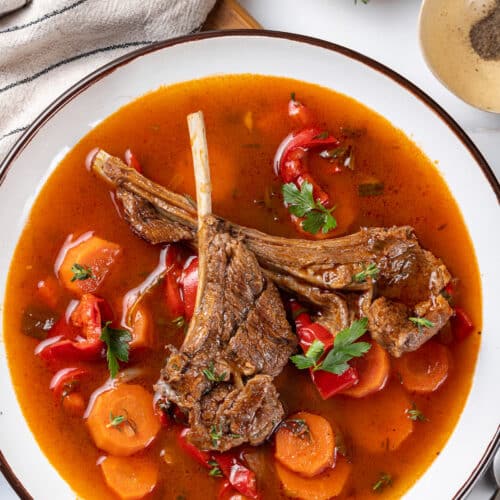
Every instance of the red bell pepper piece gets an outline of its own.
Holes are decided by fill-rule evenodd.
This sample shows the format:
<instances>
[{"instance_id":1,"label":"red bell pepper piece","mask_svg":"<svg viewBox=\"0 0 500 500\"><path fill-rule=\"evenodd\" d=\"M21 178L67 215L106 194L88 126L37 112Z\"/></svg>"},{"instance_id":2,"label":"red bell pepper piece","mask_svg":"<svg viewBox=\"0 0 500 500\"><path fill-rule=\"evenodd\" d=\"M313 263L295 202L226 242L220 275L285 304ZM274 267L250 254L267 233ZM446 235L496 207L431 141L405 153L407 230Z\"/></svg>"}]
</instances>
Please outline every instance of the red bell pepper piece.
<instances>
[{"instance_id":1,"label":"red bell pepper piece","mask_svg":"<svg viewBox=\"0 0 500 500\"><path fill-rule=\"evenodd\" d=\"M293 300L290 303L290 308L295 321L296 331L299 338L299 343L303 351L306 352L314 340L319 340L324 344L325 354L333 347L334 341L334 336L326 328L319 324L312 322L310 316L302 306L297 302ZM338 375L321 370L314 371L310 369L311 377L320 394L323 399L327 399L340 392L358 383L359 379L357 371L354 367L349 367L342 375Z\"/></svg>"},{"instance_id":2,"label":"red bell pepper piece","mask_svg":"<svg viewBox=\"0 0 500 500\"><path fill-rule=\"evenodd\" d=\"M227 453L215 454L213 458L217 463L221 471L235 490L244 495L250 498L255 499L259 498L255 473L244 465L243 463L236 458L234 454L230 452L225 452Z\"/></svg>"},{"instance_id":3,"label":"red bell pepper piece","mask_svg":"<svg viewBox=\"0 0 500 500\"><path fill-rule=\"evenodd\" d=\"M134 168L138 173L142 174L143 170L141 165L134 153L129 149L128 148L125 152L124 156L126 164L130 167Z\"/></svg>"},{"instance_id":4,"label":"red bell pepper piece","mask_svg":"<svg viewBox=\"0 0 500 500\"><path fill-rule=\"evenodd\" d=\"M187 440L187 435L189 431L189 428L184 428L180 433L178 437L178 442L181 448L196 461L207 468L211 468L209 463L211 459L210 454L206 451L201 450L192 444Z\"/></svg>"},{"instance_id":5,"label":"red bell pepper piece","mask_svg":"<svg viewBox=\"0 0 500 500\"><path fill-rule=\"evenodd\" d=\"M296 119L299 124L303 126L310 126L314 123L314 118L310 110L301 102L295 99L295 96L292 94L291 98L288 104L288 113L290 117Z\"/></svg>"},{"instance_id":6,"label":"red bell pepper piece","mask_svg":"<svg viewBox=\"0 0 500 500\"><path fill-rule=\"evenodd\" d=\"M103 322L112 320L112 313L110 308L104 300L90 294L84 294L78 305L71 314L69 322L66 315L55 324L49 335L49 339L39 344L35 352L43 359L49 362L56 361L92 361L101 359L104 353L104 344L100 338Z\"/></svg>"},{"instance_id":7,"label":"red bell pepper piece","mask_svg":"<svg viewBox=\"0 0 500 500\"><path fill-rule=\"evenodd\" d=\"M165 294L167 307L168 311L172 317L177 317L184 316L185 309L180 290L179 281L182 272L183 260L180 250L174 245L169 245L166 254L166 267L167 271L165 279Z\"/></svg>"},{"instance_id":8,"label":"red bell pepper piece","mask_svg":"<svg viewBox=\"0 0 500 500\"><path fill-rule=\"evenodd\" d=\"M59 400L70 392L72 392L73 386L80 381L83 376L89 373L87 369L75 367L63 368L56 373L51 380L49 387L53 392L56 399Z\"/></svg>"},{"instance_id":9,"label":"red bell pepper piece","mask_svg":"<svg viewBox=\"0 0 500 500\"><path fill-rule=\"evenodd\" d=\"M192 318L196 302L196 297L198 285L198 257L191 258L188 258L183 269L179 282L181 287L184 304L185 314L185 318L188 322Z\"/></svg>"},{"instance_id":10,"label":"red bell pepper piece","mask_svg":"<svg viewBox=\"0 0 500 500\"><path fill-rule=\"evenodd\" d=\"M474 330L474 326L472 322L466 313L463 309L459 307L455 307L454 312L454 316L450 320L452 331L456 339L460 341L468 337Z\"/></svg>"}]
</instances>

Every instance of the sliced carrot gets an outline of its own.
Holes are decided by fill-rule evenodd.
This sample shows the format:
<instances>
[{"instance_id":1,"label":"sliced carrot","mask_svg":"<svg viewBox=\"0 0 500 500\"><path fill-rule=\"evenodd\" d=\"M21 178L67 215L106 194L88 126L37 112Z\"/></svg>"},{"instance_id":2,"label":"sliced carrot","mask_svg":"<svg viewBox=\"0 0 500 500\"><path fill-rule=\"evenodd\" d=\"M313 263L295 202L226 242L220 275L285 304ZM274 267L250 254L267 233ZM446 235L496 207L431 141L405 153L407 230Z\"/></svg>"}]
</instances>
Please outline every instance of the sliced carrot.
<instances>
[{"instance_id":1,"label":"sliced carrot","mask_svg":"<svg viewBox=\"0 0 500 500\"><path fill-rule=\"evenodd\" d=\"M106 483L118 496L121 500L130 500L141 499L150 493L155 487L158 480L158 464L150 459L143 457L131 457L127 458L112 456L108 456L100 464Z\"/></svg>"},{"instance_id":2,"label":"sliced carrot","mask_svg":"<svg viewBox=\"0 0 500 500\"><path fill-rule=\"evenodd\" d=\"M98 396L88 416L87 423L90 433L97 447L111 454L119 456L129 456L147 447L154 439L160 428L160 421L154 412L152 395L140 385L122 384L117 387L105 392Z\"/></svg>"},{"instance_id":3,"label":"sliced carrot","mask_svg":"<svg viewBox=\"0 0 500 500\"><path fill-rule=\"evenodd\" d=\"M55 277L49 275L44 279L39 281L37 285L37 291L38 295L43 302L51 309L55 309L58 303L61 296L61 290L57 281Z\"/></svg>"},{"instance_id":4,"label":"sliced carrot","mask_svg":"<svg viewBox=\"0 0 500 500\"><path fill-rule=\"evenodd\" d=\"M403 355L396 362L396 366L401 376L402 382L404 386L407 390L419 393L428 393L437 390L444 382L448 376L450 355L447 347L435 341L430 340L417 350Z\"/></svg>"},{"instance_id":5,"label":"sliced carrot","mask_svg":"<svg viewBox=\"0 0 500 500\"><path fill-rule=\"evenodd\" d=\"M132 339L130 343L130 348L134 349L139 348L150 348L154 346L154 332L152 326L152 321L150 312L144 305L139 304L133 314L132 327Z\"/></svg>"},{"instance_id":6,"label":"sliced carrot","mask_svg":"<svg viewBox=\"0 0 500 500\"><path fill-rule=\"evenodd\" d=\"M350 365L357 370L359 379L357 384L343 391L342 394L357 398L363 397L383 389L388 379L390 368L390 361L388 353L376 342L371 339L370 343L372 347L364 356L356 358L350 361Z\"/></svg>"},{"instance_id":7,"label":"sliced carrot","mask_svg":"<svg viewBox=\"0 0 500 500\"><path fill-rule=\"evenodd\" d=\"M335 468L327 470L321 474L312 478L306 478L291 471L278 462L275 463L277 473L280 480L287 495L296 498L308 500L327 500L340 494L342 491L349 477L351 470L351 466L343 456L338 458Z\"/></svg>"},{"instance_id":8,"label":"sliced carrot","mask_svg":"<svg viewBox=\"0 0 500 500\"><path fill-rule=\"evenodd\" d=\"M411 407L411 402L405 390L394 380L382 390L366 397L354 400L346 398L338 408L339 416L343 423L343 430L352 440L354 444L363 448L372 453L392 451L398 448L413 431L413 421L407 417L407 409Z\"/></svg>"},{"instance_id":9,"label":"sliced carrot","mask_svg":"<svg viewBox=\"0 0 500 500\"><path fill-rule=\"evenodd\" d=\"M306 477L314 477L325 469L334 465L335 461L335 440L331 425L324 417L306 412L298 412L288 418L275 434L276 441L275 458L289 469Z\"/></svg>"},{"instance_id":10,"label":"sliced carrot","mask_svg":"<svg viewBox=\"0 0 500 500\"><path fill-rule=\"evenodd\" d=\"M58 270L58 274L61 281L66 288L79 295L83 293L92 293L98 288L108 273L112 265L121 251L121 247L114 243L95 236L90 236L89 238L82 241L66 250L63 260ZM75 265L82 266L84 271L88 271L89 275L88 279L75 279L75 274L71 268Z\"/></svg>"},{"instance_id":11,"label":"sliced carrot","mask_svg":"<svg viewBox=\"0 0 500 500\"><path fill-rule=\"evenodd\" d=\"M62 405L66 413L72 416L77 416L79 417L83 416L85 409L85 402L83 397L80 392L71 392L62 398Z\"/></svg>"}]
</instances>

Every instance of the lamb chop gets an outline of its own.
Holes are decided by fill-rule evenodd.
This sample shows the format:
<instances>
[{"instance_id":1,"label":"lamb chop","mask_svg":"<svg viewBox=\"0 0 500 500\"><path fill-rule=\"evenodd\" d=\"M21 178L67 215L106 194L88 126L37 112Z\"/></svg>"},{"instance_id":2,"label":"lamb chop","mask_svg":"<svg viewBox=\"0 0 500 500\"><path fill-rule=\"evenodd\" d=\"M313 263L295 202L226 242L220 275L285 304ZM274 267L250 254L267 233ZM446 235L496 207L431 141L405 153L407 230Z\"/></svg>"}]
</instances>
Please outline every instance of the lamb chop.
<instances>
[{"instance_id":1,"label":"lamb chop","mask_svg":"<svg viewBox=\"0 0 500 500\"><path fill-rule=\"evenodd\" d=\"M420 246L412 228L408 226L385 228L362 228L359 232L347 236L318 241L282 238L268 235L259 231L226 222L228 232L232 237L241 239L254 254L267 276L280 288L295 295L300 299L318 308L321 314L319 320L334 333L346 327L353 315L368 316L371 336L395 357L418 348L445 325L453 311L440 294L452 277L441 260ZM125 218L138 236L153 244L180 241L195 243L197 230L196 205L188 196L174 193L144 177L115 157L99 149L93 156L91 164L92 170L115 188L117 197L123 205ZM354 279L371 264L377 267L377 277L364 280ZM410 321L409 317L423 315L433 326L424 328ZM363 294L362 298L351 296L353 292ZM372 301L375 291L380 297ZM354 302L360 307L351 308Z\"/></svg>"},{"instance_id":2,"label":"lamb chop","mask_svg":"<svg viewBox=\"0 0 500 500\"><path fill-rule=\"evenodd\" d=\"M172 347L156 389L161 399L167 404L174 403L189 416L189 440L199 448L223 451L244 443L258 445L268 438L285 413L272 379L279 374L296 347L297 340L290 327L277 289L262 271L254 255L246 246L242 238L231 235L229 224L211 215L211 189L206 148L200 147L205 141L201 112L188 117L193 150L198 204L198 218L199 280L195 311L182 346L179 351Z\"/></svg>"}]
</instances>

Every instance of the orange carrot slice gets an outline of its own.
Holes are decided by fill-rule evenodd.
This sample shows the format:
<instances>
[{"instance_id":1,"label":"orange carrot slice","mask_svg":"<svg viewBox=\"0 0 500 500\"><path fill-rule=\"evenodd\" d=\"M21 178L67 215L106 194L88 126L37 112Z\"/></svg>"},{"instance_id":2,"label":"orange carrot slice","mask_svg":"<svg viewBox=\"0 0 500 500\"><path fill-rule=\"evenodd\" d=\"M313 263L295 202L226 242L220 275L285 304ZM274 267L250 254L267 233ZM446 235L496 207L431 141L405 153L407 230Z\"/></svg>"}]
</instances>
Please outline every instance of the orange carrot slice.
<instances>
[{"instance_id":1,"label":"orange carrot slice","mask_svg":"<svg viewBox=\"0 0 500 500\"><path fill-rule=\"evenodd\" d=\"M324 417L306 412L300 412L289 417L275 434L276 443L275 458L289 469L306 477L314 477L325 469L334 465L335 461L335 440L331 425Z\"/></svg>"},{"instance_id":2,"label":"orange carrot slice","mask_svg":"<svg viewBox=\"0 0 500 500\"><path fill-rule=\"evenodd\" d=\"M105 392L98 396L92 408L87 420L88 429L97 447L111 454L119 456L129 456L147 447L154 439L160 428L160 421L154 412L152 395L140 385L122 384L117 387Z\"/></svg>"},{"instance_id":3,"label":"orange carrot slice","mask_svg":"<svg viewBox=\"0 0 500 500\"><path fill-rule=\"evenodd\" d=\"M351 470L351 466L344 457L339 457L334 469L328 469L319 475L312 478L306 478L291 471L278 462L275 463L277 473L280 480L287 495L296 498L308 500L327 500L340 494L342 491L349 477Z\"/></svg>"},{"instance_id":4,"label":"orange carrot slice","mask_svg":"<svg viewBox=\"0 0 500 500\"><path fill-rule=\"evenodd\" d=\"M90 237L71 247L65 253L64 258L58 270L58 274L61 281L66 288L78 295L85 293L92 293L98 288L108 273L112 265L121 251L121 247L114 243L107 241L95 236ZM73 270L75 265L81 266L83 274L81 274L82 278L88 275L87 279L75 279L75 274Z\"/></svg>"},{"instance_id":5,"label":"orange carrot slice","mask_svg":"<svg viewBox=\"0 0 500 500\"><path fill-rule=\"evenodd\" d=\"M137 307L133 314L132 327L132 339L130 343L130 349L143 348L151 348L154 344L154 332L152 326L151 314L147 308L140 304Z\"/></svg>"},{"instance_id":6,"label":"orange carrot slice","mask_svg":"<svg viewBox=\"0 0 500 500\"><path fill-rule=\"evenodd\" d=\"M413 431L413 421L407 417L407 409L411 408L411 401L401 385L394 381L382 390L360 399L351 399L345 398L342 405L338 407L339 415L343 422L343 429L352 439L354 443L372 453L392 451L398 448Z\"/></svg>"},{"instance_id":7,"label":"orange carrot slice","mask_svg":"<svg viewBox=\"0 0 500 500\"><path fill-rule=\"evenodd\" d=\"M437 390L444 382L448 376L450 359L449 352L447 347L435 341L430 340L417 350L403 355L396 362L396 367L401 376L403 385L407 390L419 393L428 393Z\"/></svg>"},{"instance_id":8,"label":"orange carrot slice","mask_svg":"<svg viewBox=\"0 0 500 500\"><path fill-rule=\"evenodd\" d=\"M371 339L370 343L372 347L364 356L356 358L350 361L350 365L356 369L358 373L359 381L357 384L343 391L342 394L357 398L361 398L378 391L384 388L388 378L390 369L390 361L388 353L376 342Z\"/></svg>"},{"instance_id":9,"label":"orange carrot slice","mask_svg":"<svg viewBox=\"0 0 500 500\"><path fill-rule=\"evenodd\" d=\"M106 483L118 496L121 500L134 500L143 498L155 488L158 478L158 464L149 459L142 457L131 457L127 458L112 456L108 456L100 464Z\"/></svg>"},{"instance_id":10,"label":"orange carrot slice","mask_svg":"<svg viewBox=\"0 0 500 500\"><path fill-rule=\"evenodd\" d=\"M37 291L38 295L43 302L51 309L55 309L61 297L61 290L57 281L55 277L49 275L44 279L39 281L37 285Z\"/></svg>"}]
</instances>

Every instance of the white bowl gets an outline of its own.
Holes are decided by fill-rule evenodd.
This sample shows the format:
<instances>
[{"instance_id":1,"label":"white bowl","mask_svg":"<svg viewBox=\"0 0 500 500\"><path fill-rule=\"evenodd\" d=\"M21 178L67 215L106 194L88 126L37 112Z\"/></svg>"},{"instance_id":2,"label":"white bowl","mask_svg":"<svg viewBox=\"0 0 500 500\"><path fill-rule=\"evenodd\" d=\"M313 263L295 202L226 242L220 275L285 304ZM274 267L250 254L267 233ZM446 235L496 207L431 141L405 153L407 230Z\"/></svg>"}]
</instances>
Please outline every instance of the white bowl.
<instances>
[{"instance_id":1,"label":"white bowl","mask_svg":"<svg viewBox=\"0 0 500 500\"><path fill-rule=\"evenodd\" d=\"M470 396L457 426L446 446L425 474L407 494L408 499L461 497L466 493L497 442L500 406L496 383L499 379L498 361L500 350L497 315L500 275L498 253L500 238L498 228L500 187L484 159L463 131L435 102L408 81L375 61L345 48L322 41L291 34L249 30L238 32L201 33L139 50L100 69L69 90L39 117L16 145L0 167L0 225L2 232L0 243L0 297L4 297L7 272L13 252L34 198L49 174L64 154L95 124L128 102L157 87L215 74L254 73L289 77L315 83L351 96L387 118L414 140L430 159L439 160L438 167L460 207L474 243L482 278L483 302L483 338ZM12 471L6 474L21 495L29 494L38 499L74 498L74 494L43 455L25 423L15 396L6 362L5 346L0 342L0 448Z\"/></svg>"}]
</instances>

